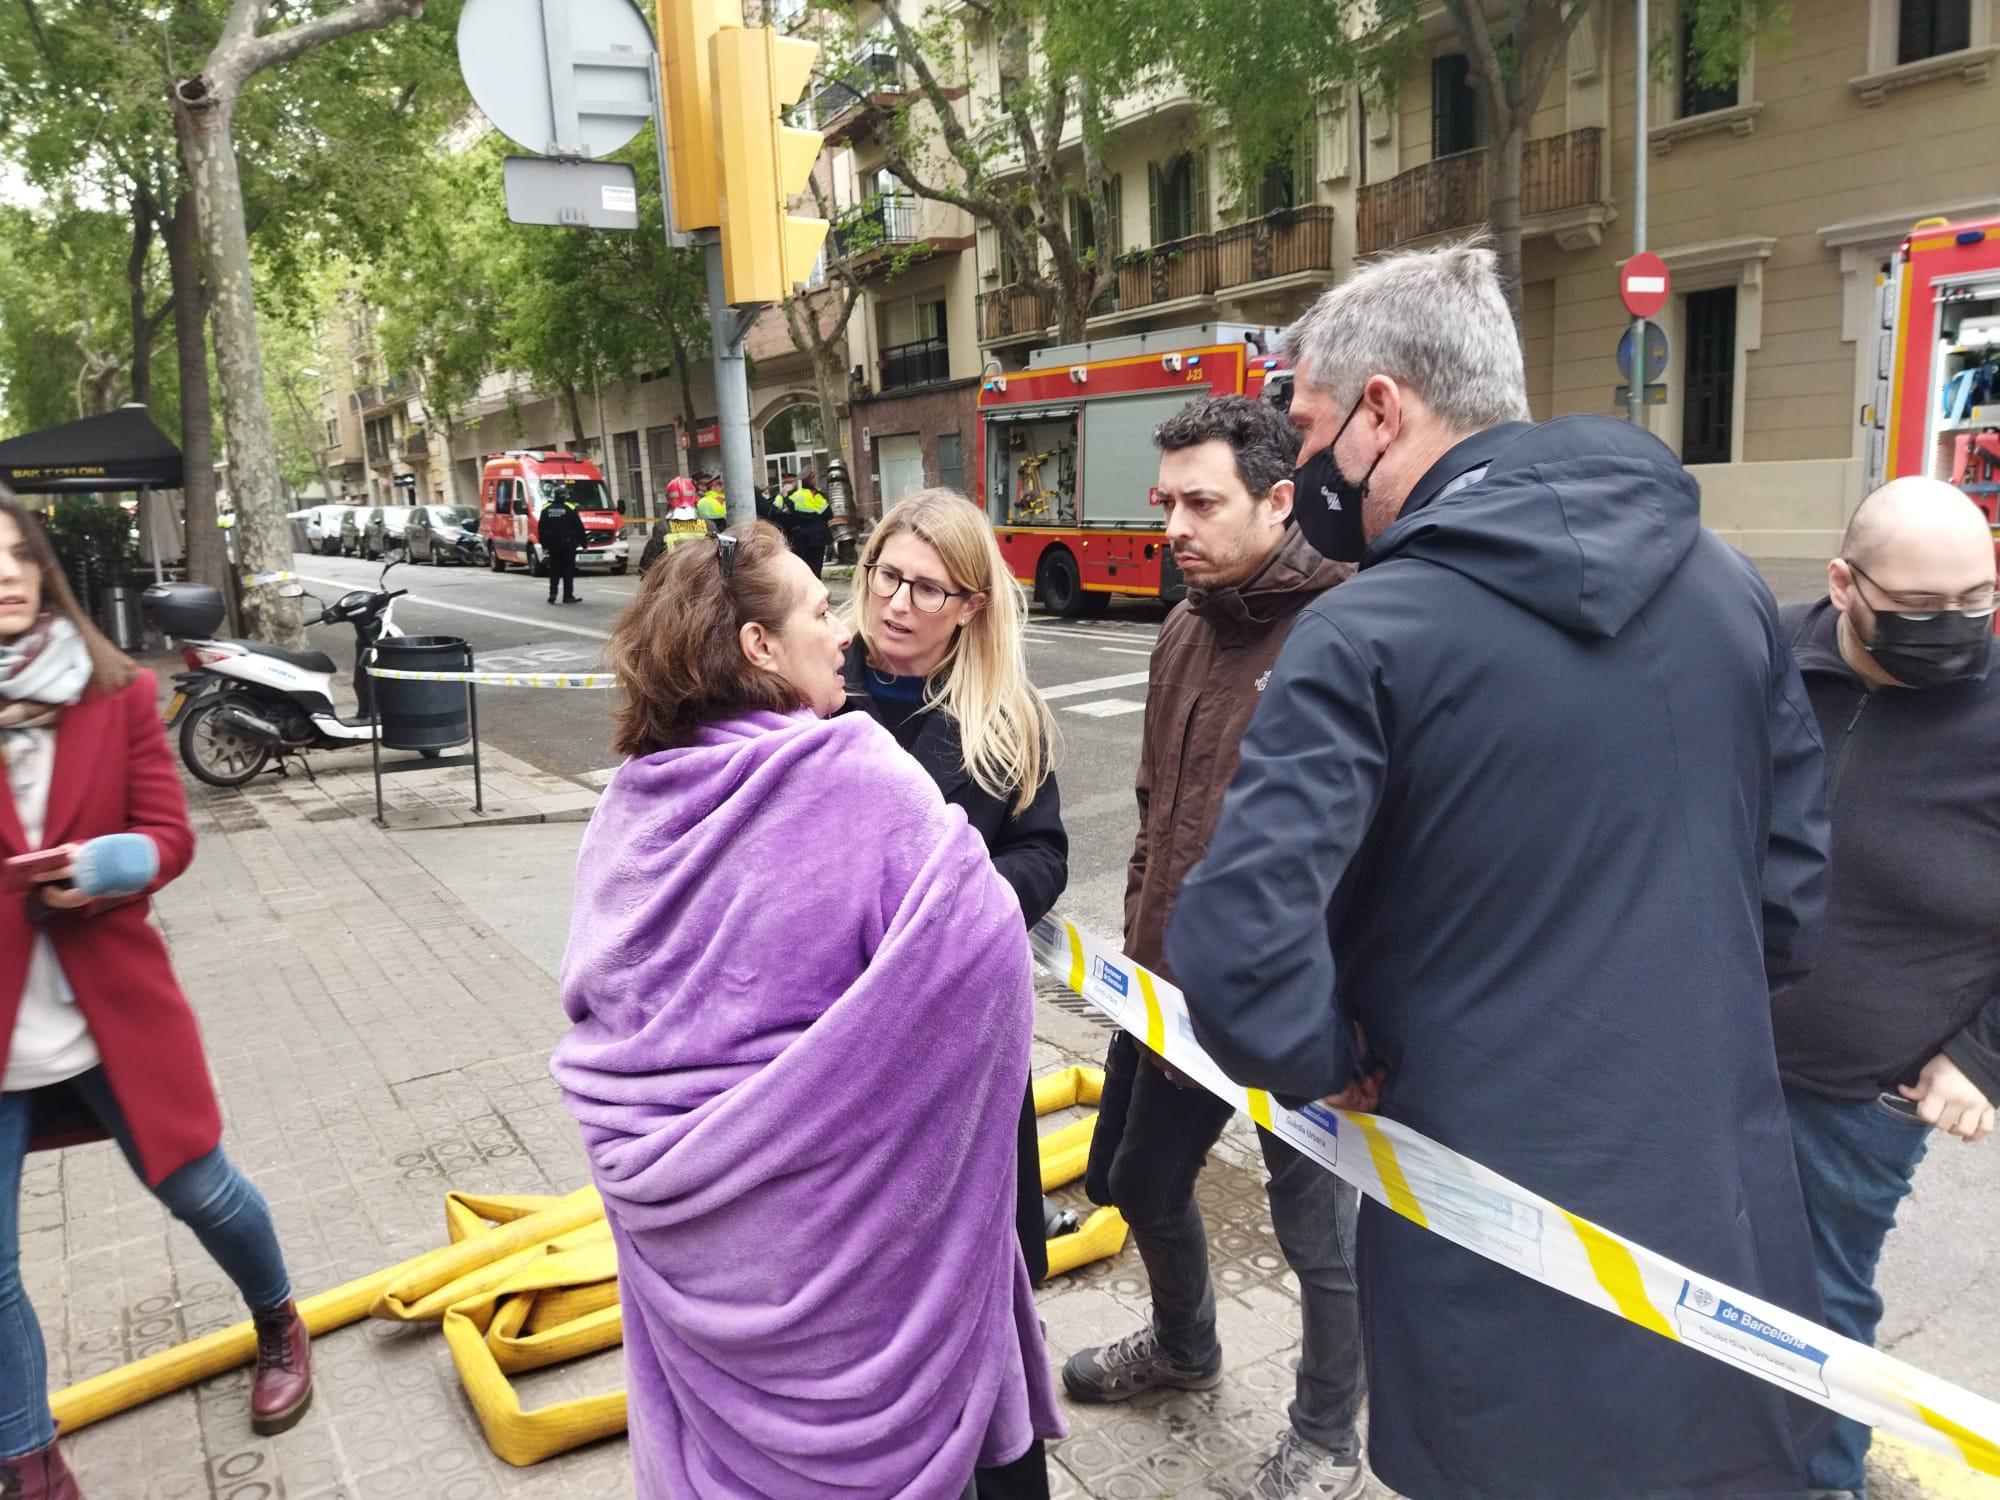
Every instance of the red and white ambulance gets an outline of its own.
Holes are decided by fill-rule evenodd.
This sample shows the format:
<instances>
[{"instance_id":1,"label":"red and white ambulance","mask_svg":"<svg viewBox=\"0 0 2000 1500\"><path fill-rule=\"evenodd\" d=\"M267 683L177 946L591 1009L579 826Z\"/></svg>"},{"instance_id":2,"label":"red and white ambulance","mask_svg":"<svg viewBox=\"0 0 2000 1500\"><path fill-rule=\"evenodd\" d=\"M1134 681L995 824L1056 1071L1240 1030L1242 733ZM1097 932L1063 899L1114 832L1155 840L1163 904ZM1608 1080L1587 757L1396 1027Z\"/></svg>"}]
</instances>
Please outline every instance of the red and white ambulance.
<instances>
[{"instance_id":1,"label":"red and white ambulance","mask_svg":"<svg viewBox=\"0 0 2000 1500\"><path fill-rule=\"evenodd\" d=\"M539 513L561 489L581 514L588 542L577 558L579 567L603 567L616 574L626 573L630 562L622 512L612 502L603 476L593 463L560 450L512 450L486 461L481 482L479 530L492 571L501 572L511 565L525 566L533 576L543 576L546 568L538 537Z\"/></svg>"}]
</instances>

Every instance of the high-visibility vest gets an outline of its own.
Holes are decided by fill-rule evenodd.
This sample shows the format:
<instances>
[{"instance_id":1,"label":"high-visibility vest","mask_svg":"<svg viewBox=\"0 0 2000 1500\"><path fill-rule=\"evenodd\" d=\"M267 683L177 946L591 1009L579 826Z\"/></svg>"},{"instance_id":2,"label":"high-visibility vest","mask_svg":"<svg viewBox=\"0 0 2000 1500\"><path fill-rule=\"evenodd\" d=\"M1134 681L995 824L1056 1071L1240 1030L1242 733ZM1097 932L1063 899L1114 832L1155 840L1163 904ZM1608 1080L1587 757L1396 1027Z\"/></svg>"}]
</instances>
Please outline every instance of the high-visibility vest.
<instances>
[{"instance_id":1,"label":"high-visibility vest","mask_svg":"<svg viewBox=\"0 0 2000 1500\"><path fill-rule=\"evenodd\" d=\"M789 505L797 513L811 515L823 515L829 510L829 503L826 497L813 490L802 486L789 497Z\"/></svg>"},{"instance_id":2,"label":"high-visibility vest","mask_svg":"<svg viewBox=\"0 0 2000 1500\"><path fill-rule=\"evenodd\" d=\"M697 504L697 515L704 519L726 519L727 510L724 498L720 493L711 491L701 497Z\"/></svg>"}]
</instances>

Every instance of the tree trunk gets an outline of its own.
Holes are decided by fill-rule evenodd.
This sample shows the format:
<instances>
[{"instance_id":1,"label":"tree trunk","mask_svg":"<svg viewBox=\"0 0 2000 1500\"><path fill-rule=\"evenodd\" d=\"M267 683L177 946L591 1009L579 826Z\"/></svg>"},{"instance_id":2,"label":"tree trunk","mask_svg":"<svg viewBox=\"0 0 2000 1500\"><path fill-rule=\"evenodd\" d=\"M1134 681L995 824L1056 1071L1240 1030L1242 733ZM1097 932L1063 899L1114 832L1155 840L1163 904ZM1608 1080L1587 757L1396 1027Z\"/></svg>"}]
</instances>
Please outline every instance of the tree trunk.
<instances>
[{"instance_id":1,"label":"tree trunk","mask_svg":"<svg viewBox=\"0 0 2000 1500\"><path fill-rule=\"evenodd\" d=\"M674 328L669 334L675 374L682 396L684 428L686 445L684 466L691 469L694 461L698 426L698 410L693 393L688 354L685 342L678 330Z\"/></svg>"},{"instance_id":2,"label":"tree trunk","mask_svg":"<svg viewBox=\"0 0 2000 1500\"><path fill-rule=\"evenodd\" d=\"M206 340L207 294L200 259L196 216L191 193L183 192L165 226L164 237L173 292L177 365L179 374L184 513L189 579L226 590L225 540L216 523L213 429L214 419Z\"/></svg>"},{"instance_id":3,"label":"tree trunk","mask_svg":"<svg viewBox=\"0 0 2000 1500\"><path fill-rule=\"evenodd\" d=\"M572 429L573 440L577 456L581 458L587 454L587 441L580 403L580 394L575 381L567 381L565 385L565 396Z\"/></svg>"},{"instance_id":4,"label":"tree trunk","mask_svg":"<svg viewBox=\"0 0 2000 1500\"><path fill-rule=\"evenodd\" d=\"M1518 113L1507 125L1490 153L1489 213L1494 237L1499 275L1518 331L1522 315L1522 184L1526 119Z\"/></svg>"},{"instance_id":5,"label":"tree trunk","mask_svg":"<svg viewBox=\"0 0 2000 1500\"><path fill-rule=\"evenodd\" d=\"M430 431L435 437L433 461L442 464L445 505L456 507L460 505L455 459L458 431L457 424L437 411L426 401L425 405Z\"/></svg>"},{"instance_id":6,"label":"tree trunk","mask_svg":"<svg viewBox=\"0 0 2000 1500\"><path fill-rule=\"evenodd\" d=\"M157 325L147 310L146 268L149 262L155 227L151 201L143 195L135 195L132 204L132 246L127 265L132 333L132 347L130 383L131 400L142 405L150 405L150 385L151 365L156 339Z\"/></svg>"},{"instance_id":7,"label":"tree trunk","mask_svg":"<svg viewBox=\"0 0 2000 1500\"><path fill-rule=\"evenodd\" d=\"M264 384L243 194L231 129L235 88L225 75L211 73L182 81L175 90L175 121L194 200L205 255L234 509L234 567L245 577L291 568L292 544ZM306 644L296 605L268 585L247 588L244 597L244 630L282 648L301 649Z\"/></svg>"}]
</instances>

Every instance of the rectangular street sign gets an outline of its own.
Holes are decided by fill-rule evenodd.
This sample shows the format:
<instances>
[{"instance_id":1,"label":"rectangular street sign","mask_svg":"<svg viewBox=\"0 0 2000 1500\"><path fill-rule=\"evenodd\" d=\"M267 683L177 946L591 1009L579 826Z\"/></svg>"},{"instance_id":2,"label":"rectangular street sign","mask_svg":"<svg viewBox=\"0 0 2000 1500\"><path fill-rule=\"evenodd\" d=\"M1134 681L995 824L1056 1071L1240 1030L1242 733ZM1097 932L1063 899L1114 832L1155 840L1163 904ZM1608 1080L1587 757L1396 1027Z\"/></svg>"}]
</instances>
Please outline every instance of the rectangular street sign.
<instances>
[{"instance_id":1,"label":"rectangular street sign","mask_svg":"<svg viewBox=\"0 0 2000 1500\"><path fill-rule=\"evenodd\" d=\"M1650 406L1662 406L1666 404L1668 387L1665 383L1656 383L1645 386L1645 405ZM1615 409L1622 412L1629 408L1630 392L1629 384L1621 384L1615 387L1612 404Z\"/></svg>"},{"instance_id":2,"label":"rectangular street sign","mask_svg":"<svg viewBox=\"0 0 2000 1500\"><path fill-rule=\"evenodd\" d=\"M628 163L509 156L502 166L509 219L515 223L598 229L634 230L639 224L635 171Z\"/></svg>"}]
</instances>

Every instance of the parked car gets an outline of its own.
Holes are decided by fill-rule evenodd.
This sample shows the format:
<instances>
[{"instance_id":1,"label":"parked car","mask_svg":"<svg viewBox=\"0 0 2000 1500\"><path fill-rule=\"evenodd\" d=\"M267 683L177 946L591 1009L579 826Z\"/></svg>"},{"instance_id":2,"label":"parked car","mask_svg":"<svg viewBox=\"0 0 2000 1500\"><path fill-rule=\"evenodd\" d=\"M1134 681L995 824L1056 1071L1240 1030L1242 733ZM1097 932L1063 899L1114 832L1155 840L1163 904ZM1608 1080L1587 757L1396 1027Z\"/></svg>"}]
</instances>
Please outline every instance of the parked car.
<instances>
[{"instance_id":1,"label":"parked car","mask_svg":"<svg viewBox=\"0 0 2000 1500\"><path fill-rule=\"evenodd\" d=\"M352 510L343 522L343 550L356 554L369 561L379 560L393 547L400 548L404 543L404 534L412 508L391 506Z\"/></svg>"},{"instance_id":2,"label":"parked car","mask_svg":"<svg viewBox=\"0 0 2000 1500\"><path fill-rule=\"evenodd\" d=\"M353 507L336 504L328 504L309 508L305 513L306 551L326 557L342 553L342 528L345 517L354 513Z\"/></svg>"},{"instance_id":3,"label":"parked car","mask_svg":"<svg viewBox=\"0 0 2000 1500\"><path fill-rule=\"evenodd\" d=\"M448 562L485 561L479 538L479 510L471 506L428 506L412 510L404 533L409 562L427 562L433 566L441 566Z\"/></svg>"}]
</instances>

